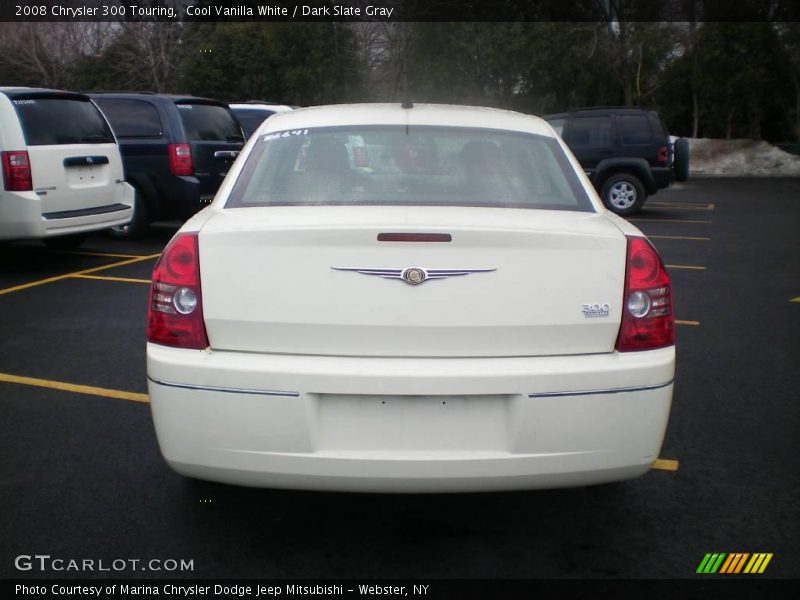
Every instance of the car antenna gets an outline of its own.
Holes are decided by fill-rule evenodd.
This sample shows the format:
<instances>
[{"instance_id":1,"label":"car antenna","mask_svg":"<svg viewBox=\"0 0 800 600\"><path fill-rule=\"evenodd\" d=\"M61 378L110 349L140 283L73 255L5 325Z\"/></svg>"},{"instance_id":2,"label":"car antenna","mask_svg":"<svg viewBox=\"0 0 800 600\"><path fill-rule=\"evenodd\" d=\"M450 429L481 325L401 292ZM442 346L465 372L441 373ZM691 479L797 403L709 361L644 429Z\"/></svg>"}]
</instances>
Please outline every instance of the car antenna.
<instances>
[{"instance_id":1,"label":"car antenna","mask_svg":"<svg viewBox=\"0 0 800 600\"><path fill-rule=\"evenodd\" d=\"M408 90L408 78L407 55L408 40L405 35L405 29L403 29L401 33L403 36L402 69L403 83L403 100L400 106L404 109L410 109L414 107L414 105L410 98Z\"/></svg>"}]
</instances>

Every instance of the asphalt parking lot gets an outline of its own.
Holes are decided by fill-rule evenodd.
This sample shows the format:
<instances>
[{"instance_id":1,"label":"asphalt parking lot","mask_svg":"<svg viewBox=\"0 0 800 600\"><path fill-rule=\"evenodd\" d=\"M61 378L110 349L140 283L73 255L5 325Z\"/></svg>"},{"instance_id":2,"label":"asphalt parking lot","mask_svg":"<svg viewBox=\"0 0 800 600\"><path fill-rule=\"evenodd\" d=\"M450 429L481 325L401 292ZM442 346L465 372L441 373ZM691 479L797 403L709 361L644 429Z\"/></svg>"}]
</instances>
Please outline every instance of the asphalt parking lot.
<instances>
[{"instance_id":1,"label":"asphalt parking lot","mask_svg":"<svg viewBox=\"0 0 800 600\"><path fill-rule=\"evenodd\" d=\"M89 573L21 572L14 566L16 556L39 553L64 558L113 560L123 558L194 560L192 572L126 571L111 574L128 577L435 578L692 578L706 552L773 553L763 577L800 578L800 444L799 369L800 351L800 179L695 179L652 197L634 223L653 239L672 275L678 324L678 366L672 415L658 466L641 479L615 485L537 492L463 495L361 495L245 489L185 480L171 472L158 453L146 394L144 328L150 270L174 229L160 228L145 240L123 242L95 235L77 252L54 252L35 242L0 245L0 401L3 423L0 433L1 577L93 576Z\"/></svg>"}]
</instances>

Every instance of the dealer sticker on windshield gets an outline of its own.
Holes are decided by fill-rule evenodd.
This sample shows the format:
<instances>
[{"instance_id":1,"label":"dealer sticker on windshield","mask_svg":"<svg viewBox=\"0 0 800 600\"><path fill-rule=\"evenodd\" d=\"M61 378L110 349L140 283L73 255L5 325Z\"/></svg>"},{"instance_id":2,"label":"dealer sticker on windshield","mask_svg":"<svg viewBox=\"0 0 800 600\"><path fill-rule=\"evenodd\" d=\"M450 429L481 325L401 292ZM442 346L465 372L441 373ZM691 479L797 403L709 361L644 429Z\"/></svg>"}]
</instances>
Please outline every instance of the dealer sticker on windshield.
<instances>
[{"instance_id":1,"label":"dealer sticker on windshield","mask_svg":"<svg viewBox=\"0 0 800 600\"><path fill-rule=\"evenodd\" d=\"M262 141L268 141L281 138L286 138L294 136L304 136L308 135L308 129L302 130L297 130L278 132L273 133L262 136Z\"/></svg>"}]
</instances>

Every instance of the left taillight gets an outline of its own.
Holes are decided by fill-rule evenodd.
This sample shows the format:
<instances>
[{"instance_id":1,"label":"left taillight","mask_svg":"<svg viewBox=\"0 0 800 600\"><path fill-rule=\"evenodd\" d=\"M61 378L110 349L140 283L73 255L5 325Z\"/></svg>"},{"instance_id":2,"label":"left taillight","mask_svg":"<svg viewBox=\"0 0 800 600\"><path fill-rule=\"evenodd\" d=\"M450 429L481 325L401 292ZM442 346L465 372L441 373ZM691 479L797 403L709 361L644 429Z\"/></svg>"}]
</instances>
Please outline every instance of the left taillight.
<instances>
[{"instance_id":1,"label":"left taillight","mask_svg":"<svg viewBox=\"0 0 800 600\"><path fill-rule=\"evenodd\" d=\"M203 318L199 262L198 238L196 233L184 233L176 236L166 247L154 268L152 277L148 315L147 338L149 342L180 348L197 349L206 349L209 345Z\"/></svg>"},{"instance_id":2,"label":"left taillight","mask_svg":"<svg viewBox=\"0 0 800 600\"><path fill-rule=\"evenodd\" d=\"M628 237L626 271L621 324L615 349L622 352L648 350L673 345L675 341L670 278L657 252L647 239L640 237Z\"/></svg>"},{"instance_id":3,"label":"left taillight","mask_svg":"<svg viewBox=\"0 0 800 600\"><path fill-rule=\"evenodd\" d=\"M32 191L32 177L29 158L27 151L4 151L0 153L2 162L5 189L8 191Z\"/></svg>"}]
</instances>

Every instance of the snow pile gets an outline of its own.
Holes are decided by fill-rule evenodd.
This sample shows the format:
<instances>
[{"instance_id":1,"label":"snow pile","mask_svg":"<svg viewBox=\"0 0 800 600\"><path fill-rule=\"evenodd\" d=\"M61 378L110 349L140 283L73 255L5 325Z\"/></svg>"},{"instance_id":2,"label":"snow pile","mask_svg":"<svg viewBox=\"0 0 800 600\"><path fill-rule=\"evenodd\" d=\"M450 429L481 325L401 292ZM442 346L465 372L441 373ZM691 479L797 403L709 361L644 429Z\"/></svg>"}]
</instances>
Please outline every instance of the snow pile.
<instances>
[{"instance_id":1,"label":"snow pile","mask_svg":"<svg viewBox=\"0 0 800 600\"><path fill-rule=\"evenodd\" d=\"M739 176L800 176L800 157L786 152L766 142L747 139L734 139L730 140L689 138L690 150L690 175Z\"/></svg>"}]
</instances>

